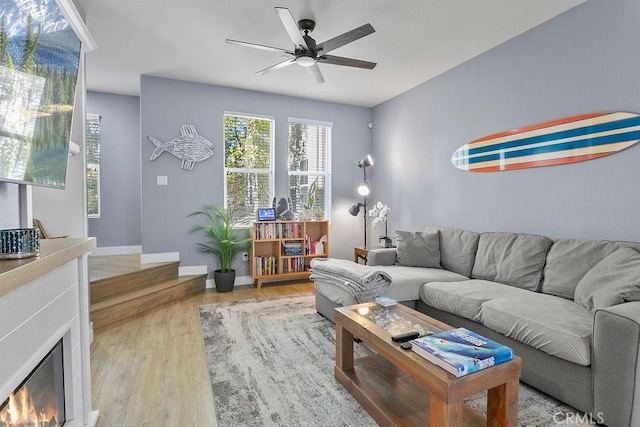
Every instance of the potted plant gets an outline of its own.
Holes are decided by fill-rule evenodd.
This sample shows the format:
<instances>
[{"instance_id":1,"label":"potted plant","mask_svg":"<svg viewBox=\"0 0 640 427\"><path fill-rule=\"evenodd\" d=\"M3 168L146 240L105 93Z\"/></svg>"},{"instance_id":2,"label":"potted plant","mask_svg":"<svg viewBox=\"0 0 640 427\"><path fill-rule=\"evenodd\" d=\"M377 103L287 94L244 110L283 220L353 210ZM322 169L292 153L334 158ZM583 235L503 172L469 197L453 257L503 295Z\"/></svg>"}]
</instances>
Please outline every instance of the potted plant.
<instances>
[{"instance_id":1,"label":"potted plant","mask_svg":"<svg viewBox=\"0 0 640 427\"><path fill-rule=\"evenodd\" d=\"M382 204L381 202L377 202L369 212L369 216L374 218L372 225L374 229L380 224L384 223L385 228L385 232L384 236L380 236L379 239L381 246L385 248L389 248L392 247L392 241L388 235L387 222L388 216L390 212L390 208L386 205Z\"/></svg>"},{"instance_id":2,"label":"potted plant","mask_svg":"<svg viewBox=\"0 0 640 427\"><path fill-rule=\"evenodd\" d=\"M238 228L239 220L244 218L242 206L227 208L216 206L206 206L201 210L190 214L189 216L204 216L209 224L195 226L191 229L191 233L202 232L207 238L206 242L198 244L199 252L212 255L220 260L220 269L214 271L214 279L217 292L229 292L233 290L235 278L235 271L232 267L232 262L237 255L249 249L250 236L244 236L245 231Z\"/></svg>"},{"instance_id":3,"label":"potted plant","mask_svg":"<svg viewBox=\"0 0 640 427\"><path fill-rule=\"evenodd\" d=\"M318 179L316 178L309 188L307 196L307 202L303 206L305 219L313 219L314 210L316 198L316 194L318 187Z\"/></svg>"}]
</instances>

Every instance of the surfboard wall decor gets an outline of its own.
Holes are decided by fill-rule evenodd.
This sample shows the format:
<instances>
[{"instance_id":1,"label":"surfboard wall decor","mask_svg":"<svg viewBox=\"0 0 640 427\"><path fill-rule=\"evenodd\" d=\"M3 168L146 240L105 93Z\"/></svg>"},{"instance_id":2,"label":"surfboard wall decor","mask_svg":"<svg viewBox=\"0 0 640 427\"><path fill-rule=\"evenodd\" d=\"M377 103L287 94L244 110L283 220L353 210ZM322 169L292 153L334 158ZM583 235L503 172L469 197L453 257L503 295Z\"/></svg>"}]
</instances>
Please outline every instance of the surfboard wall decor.
<instances>
[{"instance_id":1,"label":"surfboard wall decor","mask_svg":"<svg viewBox=\"0 0 640 427\"><path fill-rule=\"evenodd\" d=\"M604 112L570 117L503 132L480 138L463 145L454 152L451 160L454 166L462 170L474 172L492 172L566 164L590 160L616 153L637 143L640 139L640 115L634 113L618 112Z\"/></svg>"}]
</instances>

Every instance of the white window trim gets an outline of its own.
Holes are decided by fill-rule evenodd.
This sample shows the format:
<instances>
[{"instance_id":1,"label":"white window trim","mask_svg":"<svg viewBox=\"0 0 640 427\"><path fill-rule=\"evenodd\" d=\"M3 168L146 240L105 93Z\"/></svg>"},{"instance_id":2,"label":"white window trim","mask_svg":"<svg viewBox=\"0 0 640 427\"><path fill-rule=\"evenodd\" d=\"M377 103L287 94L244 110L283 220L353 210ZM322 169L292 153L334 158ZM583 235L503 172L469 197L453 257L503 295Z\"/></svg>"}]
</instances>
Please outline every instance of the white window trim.
<instances>
[{"instance_id":1,"label":"white window trim","mask_svg":"<svg viewBox=\"0 0 640 427\"><path fill-rule=\"evenodd\" d=\"M101 218L101 175L100 164L90 163L86 163L85 173L90 168L95 168L97 171L97 192L96 196L97 200L97 214L88 214L87 217L90 218L97 219ZM101 124L101 115L93 113L86 113L86 120L96 120ZM85 151L86 149L86 141L85 143Z\"/></svg>"},{"instance_id":2,"label":"white window trim","mask_svg":"<svg viewBox=\"0 0 640 427\"><path fill-rule=\"evenodd\" d=\"M223 151L224 155L222 157L224 173L223 185L224 207L228 207L227 181L226 176L228 172L268 174L269 176L269 199L273 199L275 192L275 125L276 125L275 116L238 112L225 110L223 116L223 133L222 138L224 150ZM224 127L224 117L229 116L227 115L253 119L269 120L271 121L269 151L270 149L269 162L269 169L233 168L226 168L226 147L224 147L225 140Z\"/></svg>"}]
</instances>

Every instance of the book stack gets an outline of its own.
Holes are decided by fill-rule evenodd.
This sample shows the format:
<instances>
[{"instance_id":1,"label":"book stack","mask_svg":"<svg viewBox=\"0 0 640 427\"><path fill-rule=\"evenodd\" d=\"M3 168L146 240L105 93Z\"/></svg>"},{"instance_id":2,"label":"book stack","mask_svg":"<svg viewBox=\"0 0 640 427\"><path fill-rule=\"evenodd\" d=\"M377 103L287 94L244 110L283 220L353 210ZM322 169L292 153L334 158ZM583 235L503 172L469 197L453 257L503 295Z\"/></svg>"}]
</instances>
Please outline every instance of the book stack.
<instances>
[{"instance_id":1,"label":"book stack","mask_svg":"<svg viewBox=\"0 0 640 427\"><path fill-rule=\"evenodd\" d=\"M284 241L282 244L282 256L299 256L303 255L303 241Z\"/></svg>"},{"instance_id":2,"label":"book stack","mask_svg":"<svg viewBox=\"0 0 640 427\"><path fill-rule=\"evenodd\" d=\"M316 253L314 240L311 236L307 235L305 237L305 247L306 255L313 255Z\"/></svg>"},{"instance_id":3,"label":"book stack","mask_svg":"<svg viewBox=\"0 0 640 427\"><path fill-rule=\"evenodd\" d=\"M255 276L262 275L270 275L277 274L277 264L275 256L264 256L260 257L255 257Z\"/></svg>"},{"instance_id":4,"label":"book stack","mask_svg":"<svg viewBox=\"0 0 640 427\"><path fill-rule=\"evenodd\" d=\"M299 238L301 235L301 223L295 223L260 222L254 222L254 236L256 240L278 239L283 238Z\"/></svg>"},{"instance_id":5,"label":"book stack","mask_svg":"<svg viewBox=\"0 0 640 427\"><path fill-rule=\"evenodd\" d=\"M452 330L421 337L410 341L412 345L411 350L450 373L458 377L490 367L513 359L512 349L475 333L464 328L459 328Z\"/></svg>"},{"instance_id":6,"label":"book stack","mask_svg":"<svg viewBox=\"0 0 640 427\"><path fill-rule=\"evenodd\" d=\"M304 257L299 257L297 258L287 258L282 260L281 271L282 273L299 272L305 271L305 261Z\"/></svg>"},{"instance_id":7,"label":"book stack","mask_svg":"<svg viewBox=\"0 0 640 427\"><path fill-rule=\"evenodd\" d=\"M375 298L375 302L379 305L383 307L389 307L394 306L397 304L397 300L387 297L380 296Z\"/></svg>"}]
</instances>

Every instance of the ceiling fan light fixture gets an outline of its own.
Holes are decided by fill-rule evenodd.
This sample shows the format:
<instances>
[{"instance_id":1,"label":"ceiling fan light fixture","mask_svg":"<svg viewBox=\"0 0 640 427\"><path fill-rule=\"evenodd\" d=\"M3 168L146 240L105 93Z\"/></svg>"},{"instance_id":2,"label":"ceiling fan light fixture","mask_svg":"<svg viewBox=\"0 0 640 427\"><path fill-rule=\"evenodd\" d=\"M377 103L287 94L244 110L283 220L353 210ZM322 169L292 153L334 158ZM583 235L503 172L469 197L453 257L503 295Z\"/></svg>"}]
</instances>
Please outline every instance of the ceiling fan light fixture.
<instances>
[{"instance_id":1,"label":"ceiling fan light fixture","mask_svg":"<svg viewBox=\"0 0 640 427\"><path fill-rule=\"evenodd\" d=\"M316 63L315 59L309 56L301 56L296 59L296 63L304 67L308 67L312 66Z\"/></svg>"}]
</instances>

